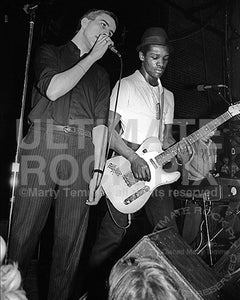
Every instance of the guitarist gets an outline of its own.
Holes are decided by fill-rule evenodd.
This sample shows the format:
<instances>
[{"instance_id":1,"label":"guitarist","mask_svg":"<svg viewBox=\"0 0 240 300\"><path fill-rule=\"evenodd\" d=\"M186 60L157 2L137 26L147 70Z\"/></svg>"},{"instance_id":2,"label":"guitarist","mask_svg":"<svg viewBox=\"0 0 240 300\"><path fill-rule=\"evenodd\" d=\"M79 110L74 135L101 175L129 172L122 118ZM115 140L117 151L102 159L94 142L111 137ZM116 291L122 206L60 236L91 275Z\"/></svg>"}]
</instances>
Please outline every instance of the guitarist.
<instances>
[{"instance_id":1,"label":"guitarist","mask_svg":"<svg viewBox=\"0 0 240 300\"><path fill-rule=\"evenodd\" d=\"M120 133L114 129L111 140L111 147L115 152L129 160L131 164L131 169L136 179L148 181L152 178L147 162L135 152L143 142L145 140L150 137L158 137L162 143L163 150L175 143L172 133L172 127L174 115L174 96L172 92L163 87L160 80L167 66L170 54L170 46L167 34L163 28L155 27L146 29L143 35L140 43L137 48L138 55L141 63L141 69L137 70L131 75L122 79L119 92L116 112L116 116L114 112L117 95L118 85L117 83L113 89L110 102L110 111L109 115L110 123L110 129L120 125ZM109 268L116 262L110 260L119 248L126 233L126 230L130 225L131 216L119 212L107 199L108 210L102 221L98 235L90 257L90 265L96 276L96 269L98 269L103 279L103 271L102 266L110 262ZM154 191L152 196L148 200L144 207L149 221L153 228L161 220L165 222L164 227L174 226L177 231L176 220L170 217L173 210L173 200L169 191L169 184ZM179 147L178 155L178 159L181 160L181 153L190 157L191 149L184 141ZM94 290L91 284L91 290Z\"/></svg>"}]
</instances>

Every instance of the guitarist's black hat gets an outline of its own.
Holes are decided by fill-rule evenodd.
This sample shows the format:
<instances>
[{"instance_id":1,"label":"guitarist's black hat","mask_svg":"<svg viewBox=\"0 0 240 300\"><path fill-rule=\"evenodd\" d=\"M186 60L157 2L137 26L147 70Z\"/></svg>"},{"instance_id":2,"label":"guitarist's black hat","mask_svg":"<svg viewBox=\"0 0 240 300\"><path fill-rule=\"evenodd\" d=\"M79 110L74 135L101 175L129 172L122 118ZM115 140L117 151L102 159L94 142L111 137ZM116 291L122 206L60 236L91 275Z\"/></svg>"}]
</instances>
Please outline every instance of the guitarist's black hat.
<instances>
[{"instance_id":1,"label":"guitarist's black hat","mask_svg":"<svg viewBox=\"0 0 240 300\"><path fill-rule=\"evenodd\" d=\"M172 46L170 43L168 36L166 32L163 28L159 27L151 27L147 29L146 29L143 34L141 39L141 43L136 47L137 51L140 51L144 46L151 45L160 45L169 47L170 52L172 50Z\"/></svg>"}]
</instances>

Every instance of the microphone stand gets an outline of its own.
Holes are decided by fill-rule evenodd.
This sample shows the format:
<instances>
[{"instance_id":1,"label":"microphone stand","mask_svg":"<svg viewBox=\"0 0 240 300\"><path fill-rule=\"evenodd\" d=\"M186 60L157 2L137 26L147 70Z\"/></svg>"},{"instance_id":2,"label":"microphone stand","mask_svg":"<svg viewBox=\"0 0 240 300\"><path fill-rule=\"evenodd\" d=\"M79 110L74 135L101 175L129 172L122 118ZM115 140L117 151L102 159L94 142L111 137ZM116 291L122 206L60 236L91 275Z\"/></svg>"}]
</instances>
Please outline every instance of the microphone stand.
<instances>
[{"instance_id":1,"label":"microphone stand","mask_svg":"<svg viewBox=\"0 0 240 300\"><path fill-rule=\"evenodd\" d=\"M7 248L5 259L6 264L8 260L8 253L10 242L11 229L12 221L13 208L15 199L15 191L18 181L17 181L19 169L19 154L20 144L22 139L23 123L25 106L27 89L28 81L28 74L30 59L31 50L32 46L33 34L35 19L35 13L37 9L38 5L33 6L29 5L28 7L24 7L24 11L30 16L29 33L26 62L25 67L24 81L21 106L21 110L18 127L17 134L17 145L16 149L15 160L12 164L12 169L11 182L12 190L11 188L10 208L8 224L7 240L6 244Z\"/></svg>"},{"instance_id":2,"label":"microphone stand","mask_svg":"<svg viewBox=\"0 0 240 300\"><path fill-rule=\"evenodd\" d=\"M109 132L109 138L106 153L106 158L107 160L110 150L111 142L113 134L115 121L116 117L116 113L118 102L118 100L120 88L122 78L123 68L123 62L121 54L113 48L110 48L110 50L117 54L120 60L120 70L117 88L116 98L113 115L112 125L113 125ZM132 221L131 220L131 214L128 214L128 223L126 226L122 226L119 224L117 222L114 217L110 206L107 200L106 202L108 211L113 221L117 227L125 230L130 227Z\"/></svg>"}]
</instances>

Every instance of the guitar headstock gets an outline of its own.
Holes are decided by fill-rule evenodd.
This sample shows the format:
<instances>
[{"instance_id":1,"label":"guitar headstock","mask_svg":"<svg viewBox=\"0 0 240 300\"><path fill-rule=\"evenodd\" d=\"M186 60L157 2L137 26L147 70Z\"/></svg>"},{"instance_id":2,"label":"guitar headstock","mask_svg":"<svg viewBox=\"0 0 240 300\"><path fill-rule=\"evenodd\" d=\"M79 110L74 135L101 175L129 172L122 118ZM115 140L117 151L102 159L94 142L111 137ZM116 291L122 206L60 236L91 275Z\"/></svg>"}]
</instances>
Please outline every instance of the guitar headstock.
<instances>
[{"instance_id":1,"label":"guitar headstock","mask_svg":"<svg viewBox=\"0 0 240 300\"><path fill-rule=\"evenodd\" d=\"M240 114L240 101L236 103L230 106L229 106L228 110L231 115L234 116Z\"/></svg>"}]
</instances>

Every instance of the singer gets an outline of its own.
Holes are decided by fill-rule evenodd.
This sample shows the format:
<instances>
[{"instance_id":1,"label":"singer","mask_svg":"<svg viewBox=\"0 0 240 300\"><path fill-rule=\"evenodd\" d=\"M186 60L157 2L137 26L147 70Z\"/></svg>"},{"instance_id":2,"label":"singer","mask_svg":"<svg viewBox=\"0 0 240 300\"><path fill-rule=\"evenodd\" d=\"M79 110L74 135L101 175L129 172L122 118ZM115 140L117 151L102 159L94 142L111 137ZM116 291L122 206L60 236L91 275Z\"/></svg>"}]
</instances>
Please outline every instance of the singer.
<instances>
[{"instance_id":1,"label":"singer","mask_svg":"<svg viewBox=\"0 0 240 300\"><path fill-rule=\"evenodd\" d=\"M32 95L32 109L29 114L30 128L21 145L20 154L20 171L13 212L9 254L9 259L18 262L24 278L26 275L29 264L42 230L52 205L54 209L54 239L48 296L43 299L54 300L69 300L73 281L78 265L88 224L89 205L85 202L90 202L101 196L99 186L105 161L110 88L109 74L97 62L102 58L108 49L114 43L111 39L117 27L117 17L110 11L93 9L89 11L80 19L76 34L66 45L56 46L44 44L37 50L34 61L35 79Z\"/></svg>"}]
</instances>

